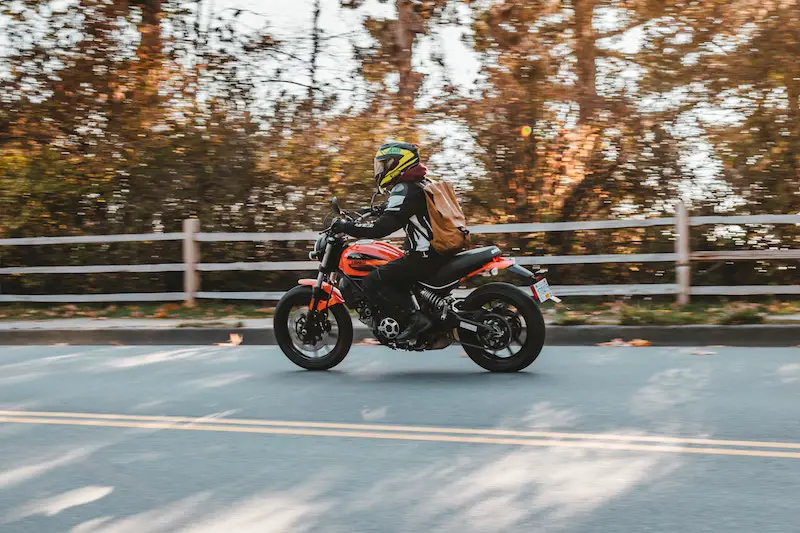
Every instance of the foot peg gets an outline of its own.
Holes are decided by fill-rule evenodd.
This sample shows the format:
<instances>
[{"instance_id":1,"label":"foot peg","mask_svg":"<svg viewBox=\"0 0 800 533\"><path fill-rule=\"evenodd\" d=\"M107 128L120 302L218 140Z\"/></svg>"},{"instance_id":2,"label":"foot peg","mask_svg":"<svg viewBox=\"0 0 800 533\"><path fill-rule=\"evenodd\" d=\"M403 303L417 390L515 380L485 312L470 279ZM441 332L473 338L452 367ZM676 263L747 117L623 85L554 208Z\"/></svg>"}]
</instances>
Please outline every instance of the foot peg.
<instances>
[{"instance_id":1,"label":"foot peg","mask_svg":"<svg viewBox=\"0 0 800 533\"><path fill-rule=\"evenodd\" d=\"M417 336L431 328L433 324L423 313L417 311L412 314L406 327L396 339L396 343L403 343Z\"/></svg>"}]
</instances>

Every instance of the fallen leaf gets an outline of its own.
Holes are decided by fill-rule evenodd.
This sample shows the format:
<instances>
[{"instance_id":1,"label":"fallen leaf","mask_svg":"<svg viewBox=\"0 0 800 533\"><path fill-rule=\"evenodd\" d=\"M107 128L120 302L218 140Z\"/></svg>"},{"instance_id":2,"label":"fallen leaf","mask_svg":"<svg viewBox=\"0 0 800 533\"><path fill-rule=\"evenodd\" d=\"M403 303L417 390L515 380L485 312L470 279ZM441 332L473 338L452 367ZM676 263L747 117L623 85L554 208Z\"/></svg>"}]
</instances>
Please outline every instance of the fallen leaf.
<instances>
[{"instance_id":1,"label":"fallen leaf","mask_svg":"<svg viewBox=\"0 0 800 533\"><path fill-rule=\"evenodd\" d=\"M54 344L49 345L51 346L69 346L69 344L67 343L56 343Z\"/></svg>"},{"instance_id":2,"label":"fallen leaf","mask_svg":"<svg viewBox=\"0 0 800 533\"><path fill-rule=\"evenodd\" d=\"M596 346L603 346L626 347L637 347L652 346L652 342L644 339L634 339L630 341L626 341L620 338L616 338L611 341L602 343L596 344Z\"/></svg>"},{"instance_id":3,"label":"fallen leaf","mask_svg":"<svg viewBox=\"0 0 800 533\"><path fill-rule=\"evenodd\" d=\"M690 352L690 353L694 355L712 355L717 353L717 352L705 350L694 350Z\"/></svg>"},{"instance_id":4,"label":"fallen leaf","mask_svg":"<svg viewBox=\"0 0 800 533\"><path fill-rule=\"evenodd\" d=\"M8 315L6 314L0 314L0 319L3 319L8 317Z\"/></svg>"},{"instance_id":5,"label":"fallen leaf","mask_svg":"<svg viewBox=\"0 0 800 533\"><path fill-rule=\"evenodd\" d=\"M78 309L78 307L72 304L69 304L64 306L60 309L62 309L66 311L77 311Z\"/></svg>"},{"instance_id":6,"label":"fallen leaf","mask_svg":"<svg viewBox=\"0 0 800 533\"><path fill-rule=\"evenodd\" d=\"M45 311L44 314L49 317L54 317L59 316L59 313L51 311Z\"/></svg>"},{"instance_id":7,"label":"fallen leaf","mask_svg":"<svg viewBox=\"0 0 800 533\"><path fill-rule=\"evenodd\" d=\"M106 308L106 312L112 312L117 310L119 308L115 305L111 305Z\"/></svg>"},{"instance_id":8,"label":"fallen leaf","mask_svg":"<svg viewBox=\"0 0 800 533\"><path fill-rule=\"evenodd\" d=\"M94 317L90 320L99 321L104 321L109 319L106 317L101 316L99 317Z\"/></svg>"},{"instance_id":9,"label":"fallen leaf","mask_svg":"<svg viewBox=\"0 0 800 533\"><path fill-rule=\"evenodd\" d=\"M114 346L124 346L123 344L117 341L112 341L110 344Z\"/></svg>"},{"instance_id":10,"label":"fallen leaf","mask_svg":"<svg viewBox=\"0 0 800 533\"><path fill-rule=\"evenodd\" d=\"M140 311L137 311L130 313L130 317L135 318L140 318L144 316L144 313Z\"/></svg>"},{"instance_id":11,"label":"fallen leaf","mask_svg":"<svg viewBox=\"0 0 800 533\"><path fill-rule=\"evenodd\" d=\"M241 344L244 338L240 335L233 333L229 335L229 342L225 343L216 343L217 346L236 346Z\"/></svg>"},{"instance_id":12,"label":"fallen leaf","mask_svg":"<svg viewBox=\"0 0 800 533\"><path fill-rule=\"evenodd\" d=\"M628 345L623 339L619 338L615 338L608 342L600 343L597 344L597 346L626 346Z\"/></svg>"},{"instance_id":13,"label":"fallen leaf","mask_svg":"<svg viewBox=\"0 0 800 533\"><path fill-rule=\"evenodd\" d=\"M356 344L361 345L380 345L381 343L377 339L371 338L366 338Z\"/></svg>"},{"instance_id":14,"label":"fallen leaf","mask_svg":"<svg viewBox=\"0 0 800 533\"><path fill-rule=\"evenodd\" d=\"M170 304L165 304L158 308L155 313L154 318L165 318L169 312L174 311L181 309L180 305L173 303L168 303Z\"/></svg>"}]
</instances>

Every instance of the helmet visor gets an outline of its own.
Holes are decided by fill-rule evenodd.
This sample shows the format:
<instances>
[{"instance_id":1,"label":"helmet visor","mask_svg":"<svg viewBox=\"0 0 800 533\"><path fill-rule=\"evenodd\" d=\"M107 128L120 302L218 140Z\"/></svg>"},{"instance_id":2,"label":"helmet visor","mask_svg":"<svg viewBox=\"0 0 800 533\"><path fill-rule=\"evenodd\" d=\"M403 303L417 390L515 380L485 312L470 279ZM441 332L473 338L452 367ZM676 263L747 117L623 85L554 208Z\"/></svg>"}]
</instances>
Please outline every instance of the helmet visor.
<instances>
[{"instance_id":1,"label":"helmet visor","mask_svg":"<svg viewBox=\"0 0 800 533\"><path fill-rule=\"evenodd\" d=\"M375 157L373 166L374 170L374 178L377 186L380 193L384 193L385 191L383 187L381 186L381 182L386 172L388 164L388 160L379 160Z\"/></svg>"},{"instance_id":2,"label":"helmet visor","mask_svg":"<svg viewBox=\"0 0 800 533\"><path fill-rule=\"evenodd\" d=\"M385 160L378 160L377 157L374 161L374 178L377 180L385 174L386 167L387 161Z\"/></svg>"}]
</instances>

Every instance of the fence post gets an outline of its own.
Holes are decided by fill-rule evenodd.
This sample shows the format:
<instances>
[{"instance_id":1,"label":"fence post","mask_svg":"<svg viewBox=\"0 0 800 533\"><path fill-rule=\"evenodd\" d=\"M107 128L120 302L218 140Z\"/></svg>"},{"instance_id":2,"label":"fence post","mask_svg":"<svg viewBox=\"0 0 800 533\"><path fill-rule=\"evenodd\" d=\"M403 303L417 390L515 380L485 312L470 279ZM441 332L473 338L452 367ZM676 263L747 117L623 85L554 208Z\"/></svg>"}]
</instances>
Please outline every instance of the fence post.
<instances>
[{"instance_id":1,"label":"fence post","mask_svg":"<svg viewBox=\"0 0 800 533\"><path fill-rule=\"evenodd\" d=\"M676 231L675 250L678 257L676 265L676 280L678 287L677 303L681 305L686 305L690 302L691 288L690 235L689 216L685 205L683 201L679 201L676 212L677 216Z\"/></svg>"},{"instance_id":2,"label":"fence post","mask_svg":"<svg viewBox=\"0 0 800 533\"><path fill-rule=\"evenodd\" d=\"M184 304L188 306L194 306L195 302L195 294L199 291L200 281L199 273L195 268L200 259L200 252L199 245L195 234L199 232L200 226L199 220L195 218L183 219L183 247L184 279L184 290L185 296Z\"/></svg>"}]
</instances>

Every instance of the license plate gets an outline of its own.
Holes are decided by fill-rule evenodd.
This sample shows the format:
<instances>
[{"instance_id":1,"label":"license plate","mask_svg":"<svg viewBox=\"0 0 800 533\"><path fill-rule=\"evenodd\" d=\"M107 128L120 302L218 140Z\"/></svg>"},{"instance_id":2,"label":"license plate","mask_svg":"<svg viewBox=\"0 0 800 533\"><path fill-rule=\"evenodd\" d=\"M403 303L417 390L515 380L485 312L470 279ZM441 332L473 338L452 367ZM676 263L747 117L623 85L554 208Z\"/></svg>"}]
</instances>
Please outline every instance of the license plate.
<instances>
[{"instance_id":1,"label":"license plate","mask_svg":"<svg viewBox=\"0 0 800 533\"><path fill-rule=\"evenodd\" d=\"M533 295L538 299L540 303L543 303L549 299L553 299L554 298L548 283L546 279L542 279L536 283L532 287Z\"/></svg>"}]
</instances>

